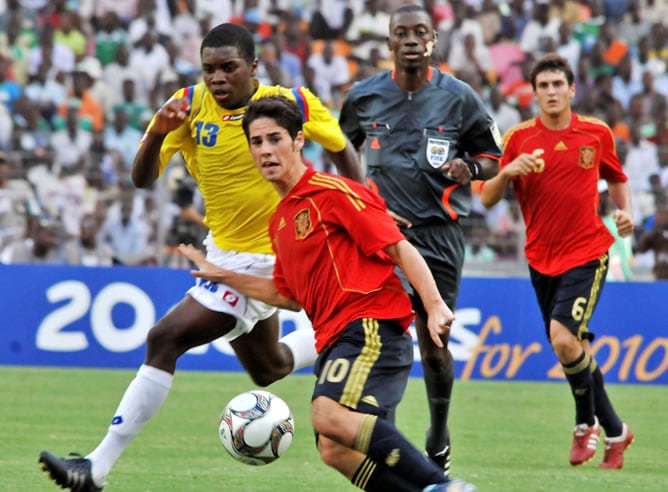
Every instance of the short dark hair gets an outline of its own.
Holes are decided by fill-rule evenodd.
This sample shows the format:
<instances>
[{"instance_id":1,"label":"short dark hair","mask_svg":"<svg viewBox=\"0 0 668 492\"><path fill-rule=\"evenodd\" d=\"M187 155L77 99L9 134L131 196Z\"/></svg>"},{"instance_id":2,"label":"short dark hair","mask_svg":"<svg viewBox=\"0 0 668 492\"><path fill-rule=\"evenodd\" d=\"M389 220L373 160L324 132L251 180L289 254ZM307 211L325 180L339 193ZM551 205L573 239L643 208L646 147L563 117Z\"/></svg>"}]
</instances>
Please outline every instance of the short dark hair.
<instances>
[{"instance_id":1,"label":"short dark hair","mask_svg":"<svg viewBox=\"0 0 668 492\"><path fill-rule=\"evenodd\" d=\"M535 62L531 70L530 78L533 90L536 90L536 79L538 74L546 71L557 72L562 72L566 77L569 87L574 83L574 73L567 59L557 54L547 54Z\"/></svg>"},{"instance_id":2,"label":"short dark hair","mask_svg":"<svg viewBox=\"0 0 668 492\"><path fill-rule=\"evenodd\" d=\"M287 130L292 139L296 137L298 132L302 130L302 117L301 112L296 102L283 96L266 96L250 102L242 124L243 129L247 138L249 138L249 127L251 123L257 119L266 117L272 119L281 127Z\"/></svg>"},{"instance_id":3,"label":"short dark hair","mask_svg":"<svg viewBox=\"0 0 668 492\"><path fill-rule=\"evenodd\" d=\"M249 31L243 27L239 25L231 23L223 23L211 29L204 37L201 44L200 55L206 47L210 47L215 48L227 46L235 47L241 57L250 63L255 59L255 46L253 38Z\"/></svg>"}]
</instances>

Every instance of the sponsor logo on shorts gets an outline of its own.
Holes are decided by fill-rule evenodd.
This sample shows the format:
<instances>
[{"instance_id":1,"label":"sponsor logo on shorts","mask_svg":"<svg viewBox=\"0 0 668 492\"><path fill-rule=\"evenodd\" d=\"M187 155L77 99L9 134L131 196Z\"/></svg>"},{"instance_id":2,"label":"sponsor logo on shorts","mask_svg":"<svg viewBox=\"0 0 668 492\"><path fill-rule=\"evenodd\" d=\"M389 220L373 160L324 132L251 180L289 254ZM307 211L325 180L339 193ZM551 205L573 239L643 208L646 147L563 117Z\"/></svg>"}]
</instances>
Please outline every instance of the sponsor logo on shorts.
<instances>
[{"instance_id":1,"label":"sponsor logo on shorts","mask_svg":"<svg viewBox=\"0 0 668 492\"><path fill-rule=\"evenodd\" d=\"M223 295L221 299L222 299L222 301L228 304L233 307L236 307L239 301L239 296L238 296L234 293L228 290L226 290Z\"/></svg>"}]
</instances>

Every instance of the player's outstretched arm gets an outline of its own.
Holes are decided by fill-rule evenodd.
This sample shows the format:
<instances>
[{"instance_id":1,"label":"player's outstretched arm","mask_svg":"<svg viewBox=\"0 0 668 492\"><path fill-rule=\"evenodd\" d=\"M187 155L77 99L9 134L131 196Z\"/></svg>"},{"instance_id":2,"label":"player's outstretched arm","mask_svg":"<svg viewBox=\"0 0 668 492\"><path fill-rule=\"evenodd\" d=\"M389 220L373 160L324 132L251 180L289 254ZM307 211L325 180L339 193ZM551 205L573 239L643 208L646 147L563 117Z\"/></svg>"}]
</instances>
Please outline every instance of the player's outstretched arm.
<instances>
[{"instance_id":1,"label":"player's outstretched arm","mask_svg":"<svg viewBox=\"0 0 668 492\"><path fill-rule=\"evenodd\" d=\"M525 176L532 172L536 171L545 162L540 158L543 153L542 149L538 149L531 154L527 153L520 154L506 166L499 171L497 175L485 182L481 191L481 204L486 208L490 208L498 203L504 196L509 183L512 178L518 176Z\"/></svg>"},{"instance_id":2,"label":"player's outstretched arm","mask_svg":"<svg viewBox=\"0 0 668 492\"><path fill-rule=\"evenodd\" d=\"M454 315L442 298L438 290L434 279L425 261L416 249L405 239L383 249L403 271L409 281L419 295L427 312L428 318L427 326L433 342L439 347L443 347L443 343L439 336L449 331L449 325L454 319Z\"/></svg>"},{"instance_id":3,"label":"player's outstretched arm","mask_svg":"<svg viewBox=\"0 0 668 492\"><path fill-rule=\"evenodd\" d=\"M242 274L223 269L208 261L203 253L192 245L181 244L177 247L178 252L190 260L199 269L189 272L195 277L228 285L243 294L271 305L294 311L301 311L301 306L295 301L280 294L272 279Z\"/></svg>"},{"instance_id":4,"label":"player's outstretched arm","mask_svg":"<svg viewBox=\"0 0 668 492\"><path fill-rule=\"evenodd\" d=\"M343 176L361 183L365 184L365 179L361 164L360 165L359 155L350 141L346 138L346 146L339 152L325 151L335 165L339 173Z\"/></svg>"},{"instance_id":5,"label":"player's outstretched arm","mask_svg":"<svg viewBox=\"0 0 668 492\"><path fill-rule=\"evenodd\" d=\"M177 98L169 101L156 112L145 134L134 160L131 174L133 182L137 188L146 188L151 186L159 176L160 164L160 150L165 137L168 133L182 125L186 118L189 108L187 98Z\"/></svg>"}]
</instances>

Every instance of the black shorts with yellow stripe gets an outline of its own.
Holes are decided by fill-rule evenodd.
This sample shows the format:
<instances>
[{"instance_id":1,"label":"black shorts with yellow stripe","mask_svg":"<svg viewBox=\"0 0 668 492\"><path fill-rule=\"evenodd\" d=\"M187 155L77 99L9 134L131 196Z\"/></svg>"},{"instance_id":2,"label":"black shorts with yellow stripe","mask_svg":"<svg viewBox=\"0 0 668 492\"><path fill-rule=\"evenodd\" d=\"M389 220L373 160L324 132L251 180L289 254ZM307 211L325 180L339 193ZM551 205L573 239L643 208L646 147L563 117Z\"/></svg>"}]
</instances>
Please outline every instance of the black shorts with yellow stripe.
<instances>
[{"instance_id":1,"label":"black shorts with yellow stripe","mask_svg":"<svg viewBox=\"0 0 668 492\"><path fill-rule=\"evenodd\" d=\"M545 325L548 341L550 337L549 332L550 320L554 319L564 325L580 340L593 340L595 336L589 329L589 324L604 285L608 267L608 255L605 254L599 258L577 267L571 269L558 276L551 276L543 275L530 267L530 273L531 281L534 288Z\"/></svg>"},{"instance_id":2,"label":"black shorts with yellow stripe","mask_svg":"<svg viewBox=\"0 0 668 492\"><path fill-rule=\"evenodd\" d=\"M314 372L317 378L312 399L325 396L355 411L372 414L394 422L396 408L404 394L413 361L413 345L411 337L395 320L380 320L365 318L349 323L336 341L320 353L315 365Z\"/></svg>"}]
</instances>

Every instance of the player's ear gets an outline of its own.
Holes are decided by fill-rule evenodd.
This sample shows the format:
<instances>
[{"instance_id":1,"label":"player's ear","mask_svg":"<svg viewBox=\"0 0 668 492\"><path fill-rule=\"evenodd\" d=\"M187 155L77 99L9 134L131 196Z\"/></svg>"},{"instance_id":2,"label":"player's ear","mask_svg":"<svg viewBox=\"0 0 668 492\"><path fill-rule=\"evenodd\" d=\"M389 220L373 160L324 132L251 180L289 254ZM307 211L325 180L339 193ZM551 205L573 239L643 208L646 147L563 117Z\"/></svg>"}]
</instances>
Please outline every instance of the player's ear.
<instances>
[{"instance_id":1,"label":"player's ear","mask_svg":"<svg viewBox=\"0 0 668 492\"><path fill-rule=\"evenodd\" d=\"M294 141L293 142L293 149L298 152L302 152L300 151L304 148L305 140L304 135L302 131L299 131L295 137Z\"/></svg>"},{"instance_id":2,"label":"player's ear","mask_svg":"<svg viewBox=\"0 0 668 492\"><path fill-rule=\"evenodd\" d=\"M255 78L257 70L259 62L258 58L254 58L251 62L249 66L250 70L250 76Z\"/></svg>"}]
</instances>

